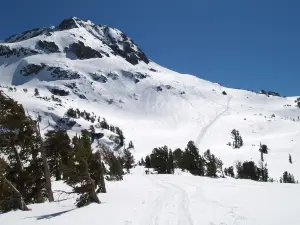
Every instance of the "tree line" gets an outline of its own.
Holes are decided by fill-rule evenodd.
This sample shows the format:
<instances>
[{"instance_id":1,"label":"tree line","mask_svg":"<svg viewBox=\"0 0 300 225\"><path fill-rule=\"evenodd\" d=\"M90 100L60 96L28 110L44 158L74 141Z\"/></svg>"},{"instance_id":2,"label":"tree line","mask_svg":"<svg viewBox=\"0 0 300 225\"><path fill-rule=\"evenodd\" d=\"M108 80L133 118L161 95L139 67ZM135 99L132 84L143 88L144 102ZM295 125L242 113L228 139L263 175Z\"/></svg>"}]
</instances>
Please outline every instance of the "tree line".
<instances>
[{"instance_id":1,"label":"tree line","mask_svg":"<svg viewBox=\"0 0 300 225\"><path fill-rule=\"evenodd\" d=\"M108 146L101 144L98 145L96 151L93 151L91 145L91 132L87 130L82 130L80 134L71 139L65 130L51 130L47 131L43 139L39 127L39 119L36 120L27 115L22 105L0 92L0 203L0 211L7 211L15 209L28 210L27 204L40 203L47 201L54 202L54 195L52 189L51 178L55 178L55 180L62 180L67 184L72 187L72 191L66 194L77 194L76 206L81 207L93 202L100 203L97 193L106 193L105 180L123 180L123 167L128 171L133 166L134 162L131 151L134 147L132 142L118 155L114 152L110 150ZM105 161L107 167L103 166Z\"/></svg>"},{"instance_id":2,"label":"tree line","mask_svg":"<svg viewBox=\"0 0 300 225\"><path fill-rule=\"evenodd\" d=\"M257 166L253 161L236 161L235 166L223 167L223 161L219 158L212 154L210 150L205 151L202 156L199 152L199 150L195 145L193 141L189 141L185 149L183 150L179 148L173 151L166 146L155 148L153 149L152 153L141 159L138 164L146 167L148 174L151 167L157 174L174 174L174 170L177 168L189 172L194 175L212 177L214 178L227 176L239 179L250 179L255 181L268 182L272 182L275 180L270 177L268 172L267 163L264 163L263 154L268 154L268 147L265 145L260 145L259 151L261 152L262 159ZM297 183L293 175L285 171L280 179L280 183ZM292 163L291 155L288 160Z\"/></svg>"}]
</instances>

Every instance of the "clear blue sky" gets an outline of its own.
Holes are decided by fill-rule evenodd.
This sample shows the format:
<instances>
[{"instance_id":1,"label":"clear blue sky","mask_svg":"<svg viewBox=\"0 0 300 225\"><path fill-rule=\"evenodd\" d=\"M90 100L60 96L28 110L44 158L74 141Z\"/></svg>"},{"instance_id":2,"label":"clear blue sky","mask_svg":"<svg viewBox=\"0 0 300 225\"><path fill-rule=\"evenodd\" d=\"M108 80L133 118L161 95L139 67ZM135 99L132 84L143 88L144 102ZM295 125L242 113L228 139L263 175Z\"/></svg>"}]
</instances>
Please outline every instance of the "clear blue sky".
<instances>
[{"instance_id":1,"label":"clear blue sky","mask_svg":"<svg viewBox=\"0 0 300 225\"><path fill-rule=\"evenodd\" d=\"M32 28L43 26L56 25L64 18L74 16L84 19L89 19L98 24L106 24L121 30L133 39L153 61L179 72L193 74L205 79L220 83L225 86L253 90L258 90L262 89L278 91L283 95L300 95L300 25L300 0L294 0L146 0L84 0L54 0L50 1L32 0L28 1L20 0L1 2L0 27L0 40L14 34Z\"/></svg>"}]
</instances>

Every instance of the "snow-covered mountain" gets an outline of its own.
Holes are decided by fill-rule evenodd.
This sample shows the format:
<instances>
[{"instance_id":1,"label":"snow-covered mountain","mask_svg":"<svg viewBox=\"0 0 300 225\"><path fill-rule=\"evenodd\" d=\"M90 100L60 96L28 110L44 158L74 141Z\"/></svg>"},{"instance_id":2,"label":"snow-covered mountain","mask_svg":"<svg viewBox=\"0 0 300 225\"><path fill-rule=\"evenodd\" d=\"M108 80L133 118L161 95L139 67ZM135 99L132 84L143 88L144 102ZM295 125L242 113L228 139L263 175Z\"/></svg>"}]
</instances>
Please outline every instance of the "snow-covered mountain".
<instances>
[{"instance_id":1,"label":"snow-covered mountain","mask_svg":"<svg viewBox=\"0 0 300 225\"><path fill-rule=\"evenodd\" d=\"M44 132L60 123L69 108L79 109L108 120L112 124L123 128L127 143L131 139L135 145L135 153L137 158L149 153L155 147L166 145L173 149L179 147L183 149L189 140L194 140L201 152L209 149L224 161L225 166L233 165L236 160L253 160L257 163L260 159L259 144L267 144L271 152L264 157L268 165L270 176L278 179L286 170L294 174L297 180L300 176L300 126L299 119L300 111L295 102L297 97L282 97L223 87L219 84L203 80L195 76L177 73L161 66L150 60L144 52L127 36L119 30L73 17L62 21L58 26L34 29L9 37L0 44L0 83L5 93L23 104L30 114L39 113L42 117L42 128ZM239 149L234 149L226 144L231 141L231 132L234 128L239 130L245 145ZM88 128L92 122L82 119L75 119L76 123L69 126L69 133L74 134L84 128ZM289 153L292 157L293 164L289 163ZM34 96L36 87L40 96Z\"/></svg>"}]
</instances>

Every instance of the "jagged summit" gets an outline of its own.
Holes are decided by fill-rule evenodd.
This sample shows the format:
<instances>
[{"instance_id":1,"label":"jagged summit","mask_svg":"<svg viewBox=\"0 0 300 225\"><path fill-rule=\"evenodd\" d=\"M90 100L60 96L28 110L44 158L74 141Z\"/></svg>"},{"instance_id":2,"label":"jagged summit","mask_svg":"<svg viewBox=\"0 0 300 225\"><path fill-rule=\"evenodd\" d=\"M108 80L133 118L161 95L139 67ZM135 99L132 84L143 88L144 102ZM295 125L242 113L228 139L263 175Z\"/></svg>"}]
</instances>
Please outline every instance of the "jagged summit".
<instances>
[{"instance_id":1,"label":"jagged summit","mask_svg":"<svg viewBox=\"0 0 300 225\"><path fill-rule=\"evenodd\" d=\"M4 43L16 43L39 37L42 39L51 39L51 36L57 36L57 32L64 32L63 36L67 36L71 34L78 41L74 42L78 50L78 48L82 49L84 45L88 45L87 40L88 39L83 37L88 33L91 38L98 40L98 45L102 45L104 49L107 48L111 51L100 49L93 49L99 52L99 54L91 54L97 58L103 53L109 58L109 54L111 54L120 56L132 64L135 65L142 61L146 64L150 62L150 61L144 52L134 43L132 39L125 35L124 33L117 29L109 27L105 25L96 25L89 20L85 21L80 19L76 17L72 17L63 20L58 26L54 27L49 27L37 28L26 31L20 34L14 35L6 39ZM63 48L65 52L65 49L69 46L64 46ZM71 32L73 31L78 31L75 33ZM90 51L88 50L80 50L83 51ZM88 46L92 48L94 46Z\"/></svg>"}]
</instances>

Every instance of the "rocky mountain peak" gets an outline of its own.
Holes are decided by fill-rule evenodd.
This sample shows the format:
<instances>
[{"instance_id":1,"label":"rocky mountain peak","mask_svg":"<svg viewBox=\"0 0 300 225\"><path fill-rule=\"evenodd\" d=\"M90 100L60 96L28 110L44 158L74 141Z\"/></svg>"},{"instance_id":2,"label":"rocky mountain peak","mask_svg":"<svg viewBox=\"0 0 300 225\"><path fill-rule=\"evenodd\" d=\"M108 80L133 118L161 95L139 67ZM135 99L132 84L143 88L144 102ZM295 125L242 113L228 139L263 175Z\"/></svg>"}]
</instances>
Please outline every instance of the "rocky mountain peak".
<instances>
[{"instance_id":1,"label":"rocky mountain peak","mask_svg":"<svg viewBox=\"0 0 300 225\"><path fill-rule=\"evenodd\" d=\"M49 27L37 28L26 31L20 34L14 35L6 39L4 43L14 43L27 40L33 38L41 36L41 38L38 42L45 41L41 39L51 39L52 34L58 32L67 31L58 35L71 35L77 40L75 44L81 43L80 46L84 47L85 45L93 49L88 49L90 53L90 51L98 51L99 54L91 54L97 56L97 57L101 54L107 55L110 54L120 56L130 63L134 65L138 64L141 61L148 64L150 61L144 52L134 43L132 39L119 30L105 25L97 25L93 23L89 20L83 20L76 17L71 17L62 20L58 26L53 27ZM89 46L83 38L82 32L84 33L88 32L88 35L93 39L97 39L100 45L106 45L110 51L106 54L100 49L94 49L93 46ZM51 40L52 44L53 46L55 44L55 40ZM74 35L73 30L79 29ZM65 46L62 48L69 48L69 46ZM86 31L80 30L80 29L84 29ZM81 50L85 51L86 49Z\"/></svg>"}]
</instances>

